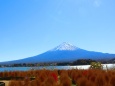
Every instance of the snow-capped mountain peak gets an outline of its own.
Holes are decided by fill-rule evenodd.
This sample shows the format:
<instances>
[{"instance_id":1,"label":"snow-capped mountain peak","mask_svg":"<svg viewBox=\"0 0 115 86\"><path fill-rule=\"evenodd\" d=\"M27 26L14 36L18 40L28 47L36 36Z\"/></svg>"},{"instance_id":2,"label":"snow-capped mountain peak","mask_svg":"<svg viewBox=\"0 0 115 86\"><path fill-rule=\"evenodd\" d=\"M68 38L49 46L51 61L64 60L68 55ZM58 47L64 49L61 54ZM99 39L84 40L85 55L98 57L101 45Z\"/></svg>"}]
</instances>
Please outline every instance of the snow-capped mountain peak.
<instances>
[{"instance_id":1,"label":"snow-capped mountain peak","mask_svg":"<svg viewBox=\"0 0 115 86\"><path fill-rule=\"evenodd\" d=\"M65 42L63 42L63 43L51 50L54 50L52 51L59 50L74 50L79 49L77 47L69 43Z\"/></svg>"}]
</instances>

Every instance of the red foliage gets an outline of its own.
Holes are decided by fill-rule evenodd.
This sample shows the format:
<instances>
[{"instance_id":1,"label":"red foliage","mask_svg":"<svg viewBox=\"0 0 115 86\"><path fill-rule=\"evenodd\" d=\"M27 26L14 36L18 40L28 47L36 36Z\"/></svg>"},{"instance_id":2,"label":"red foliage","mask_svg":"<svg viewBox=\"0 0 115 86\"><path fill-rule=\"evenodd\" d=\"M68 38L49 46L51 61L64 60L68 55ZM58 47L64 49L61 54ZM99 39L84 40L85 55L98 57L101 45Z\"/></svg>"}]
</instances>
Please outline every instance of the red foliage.
<instances>
[{"instance_id":1,"label":"red foliage","mask_svg":"<svg viewBox=\"0 0 115 86\"><path fill-rule=\"evenodd\" d=\"M68 78L64 80L63 79L62 85L65 86L71 86L71 84L72 84L70 79Z\"/></svg>"},{"instance_id":2,"label":"red foliage","mask_svg":"<svg viewBox=\"0 0 115 86\"><path fill-rule=\"evenodd\" d=\"M88 74L88 70L85 70L81 73L85 76L89 75Z\"/></svg>"},{"instance_id":3,"label":"red foliage","mask_svg":"<svg viewBox=\"0 0 115 86\"><path fill-rule=\"evenodd\" d=\"M89 79L91 82L95 82L96 76L92 75Z\"/></svg>"},{"instance_id":4,"label":"red foliage","mask_svg":"<svg viewBox=\"0 0 115 86\"><path fill-rule=\"evenodd\" d=\"M79 86L115 86L115 71L111 70L106 71L104 70L93 70L95 69L89 70L83 70L74 69L70 70L39 70L23 71L10 71L0 72L0 77L23 77L19 80L21 81L14 79L16 81L11 81L9 84L9 86L71 86L71 84L75 84ZM35 78L34 80L29 79L32 77L36 77ZM58 81L58 76L60 76L59 79Z\"/></svg>"},{"instance_id":5,"label":"red foliage","mask_svg":"<svg viewBox=\"0 0 115 86\"><path fill-rule=\"evenodd\" d=\"M76 85L79 86L88 86L85 84L89 81L84 77L82 77L78 79Z\"/></svg>"},{"instance_id":6,"label":"red foliage","mask_svg":"<svg viewBox=\"0 0 115 86\"><path fill-rule=\"evenodd\" d=\"M110 83L112 86L115 86L115 76L114 74L111 78Z\"/></svg>"},{"instance_id":7,"label":"red foliage","mask_svg":"<svg viewBox=\"0 0 115 86\"><path fill-rule=\"evenodd\" d=\"M58 77L55 73L51 73L51 75L57 83L58 80Z\"/></svg>"},{"instance_id":8,"label":"red foliage","mask_svg":"<svg viewBox=\"0 0 115 86\"><path fill-rule=\"evenodd\" d=\"M101 74L100 74L96 77L95 84L98 86L105 86L106 82L106 81L103 75Z\"/></svg>"}]
</instances>

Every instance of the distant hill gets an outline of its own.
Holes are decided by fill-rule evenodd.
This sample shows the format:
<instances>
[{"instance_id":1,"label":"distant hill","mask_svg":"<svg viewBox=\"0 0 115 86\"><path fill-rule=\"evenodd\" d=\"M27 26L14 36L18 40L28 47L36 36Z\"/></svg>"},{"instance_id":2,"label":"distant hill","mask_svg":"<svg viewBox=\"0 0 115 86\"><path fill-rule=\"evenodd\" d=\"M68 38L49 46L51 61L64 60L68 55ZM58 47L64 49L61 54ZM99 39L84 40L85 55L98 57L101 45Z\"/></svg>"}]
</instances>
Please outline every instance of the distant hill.
<instances>
[{"instance_id":1,"label":"distant hill","mask_svg":"<svg viewBox=\"0 0 115 86\"><path fill-rule=\"evenodd\" d=\"M0 64L10 64L25 63L42 63L57 62L70 62L75 61L79 59L85 59L100 60L106 60L104 61L110 60L115 58L115 54L103 53L99 52L89 51L82 49L68 43L65 42L61 44L53 49L50 50L46 52L39 55L33 56L34 57L29 57L24 59L16 60L12 61L2 62Z\"/></svg>"}]
</instances>

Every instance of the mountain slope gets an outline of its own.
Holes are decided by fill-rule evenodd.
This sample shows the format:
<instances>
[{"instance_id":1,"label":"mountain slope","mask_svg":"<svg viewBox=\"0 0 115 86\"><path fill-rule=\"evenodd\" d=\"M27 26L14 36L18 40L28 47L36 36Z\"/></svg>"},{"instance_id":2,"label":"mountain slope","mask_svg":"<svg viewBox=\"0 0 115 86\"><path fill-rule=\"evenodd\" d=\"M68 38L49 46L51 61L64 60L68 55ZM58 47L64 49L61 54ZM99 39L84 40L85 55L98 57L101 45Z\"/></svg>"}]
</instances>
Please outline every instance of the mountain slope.
<instances>
[{"instance_id":1,"label":"mountain slope","mask_svg":"<svg viewBox=\"0 0 115 86\"><path fill-rule=\"evenodd\" d=\"M58 46L53 49L39 55L23 59L13 61L5 62L0 63L3 64L7 64L22 63L34 63L39 62L37 63L42 63L47 62L45 63L52 62L67 62L74 61L80 59L88 59L99 60L103 60L101 59L107 60L111 59L115 57L115 54L111 54L98 52L89 51L81 49L75 46L65 42L63 43L62 44Z\"/></svg>"}]
</instances>

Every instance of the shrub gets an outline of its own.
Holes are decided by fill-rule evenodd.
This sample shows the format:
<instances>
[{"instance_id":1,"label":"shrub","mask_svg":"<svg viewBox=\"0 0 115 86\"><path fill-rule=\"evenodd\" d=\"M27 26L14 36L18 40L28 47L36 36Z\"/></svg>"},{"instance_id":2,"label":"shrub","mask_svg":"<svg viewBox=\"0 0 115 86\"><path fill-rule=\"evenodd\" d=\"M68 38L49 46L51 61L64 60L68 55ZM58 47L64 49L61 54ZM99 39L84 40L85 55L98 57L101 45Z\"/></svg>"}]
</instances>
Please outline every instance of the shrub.
<instances>
[{"instance_id":1,"label":"shrub","mask_svg":"<svg viewBox=\"0 0 115 86\"><path fill-rule=\"evenodd\" d=\"M114 74L111 78L110 83L112 86L115 86L115 76Z\"/></svg>"},{"instance_id":2,"label":"shrub","mask_svg":"<svg viewBox=\"0 0 115 86\"><path fill-rule=\"evenodd\" d=\"M99 62L91 62L90 66L91 64L90 69L103 69L103 67L101 63Z\"/></svg>"},{"instance_id":3,"label":"shrub","mask_svg":"<svg viewBox=\"0 0 115 86\"><path fill-rule=\"evenodd\" d=\"M106 81L103 75L104 74L100 74L96 77L95 84L98 86L105 86L106 85Z\"/></svg>"},{"instance_id":4,"label":"shrub","mask_svg":"<svg viewBox=\"0 0 115 86\"><path fill-rule=\"evenodd\" d=\"M82 77L78 79L76 85L79 86L87 86L87 84L88 80L84 77Z\"/></svg>"},{"instance_id":5,"label":"shrub","mask_svg":"<svg viewBox=\"0 0 115 86\"><path fill-rule=\"evenodd\" d=\"M52 77L48 77L46 81L44 82L46 85L47 86L55 86L56 84L55 79Z\"/></svg>"},{"instance_id":6,"label":"shrub","mask_svg":"<svg viewBox=\"0 0 115 86\"><path fill-rule=\"evenodd\" d=\"M9 82L9 86L19 86L17 82L18 81L13 81L15 80Z\"/></svg>"},{"instance_id":7,"label":"shrub","mask_svg":"<svg viewBox=\"0 0 115 86\"><path fill-rule=\"evenodd\" d=\"M57 82L58 81L58 77L55 73L51 73L51 77L53 77L53 79Z\"/></svg>"},{"instance_id":8,"label":"shrub","mask_svg":"<svg viewBox=\"0 0 115 86\"><path fill-rule=\"evenodd\" d=\"M64 82L60 82L62 83L62 86L71 86L71 84L72 84L70 79L69 78L62 81Z\"/></svg>"}]
</instances>

